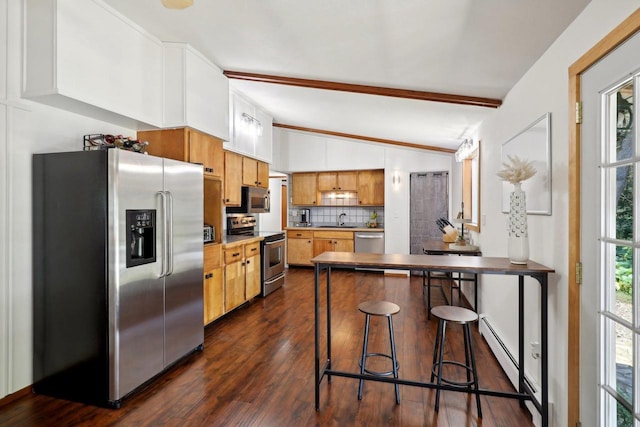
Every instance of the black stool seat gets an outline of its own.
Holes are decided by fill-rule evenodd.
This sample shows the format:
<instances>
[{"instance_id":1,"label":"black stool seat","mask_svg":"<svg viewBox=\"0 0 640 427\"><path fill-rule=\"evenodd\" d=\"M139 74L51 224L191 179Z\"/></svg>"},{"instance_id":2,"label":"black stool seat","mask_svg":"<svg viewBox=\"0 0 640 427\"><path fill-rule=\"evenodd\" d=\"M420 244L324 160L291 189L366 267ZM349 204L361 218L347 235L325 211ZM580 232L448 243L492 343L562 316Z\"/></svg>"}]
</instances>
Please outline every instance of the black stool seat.
<instances>
[{"instance_id":1,"label":"black stool seat","mask_svg":"<svg viewBox=\"0 0 640 427\"><path fill-rule=\"evenodd\" d=\"M398 378L399 365L396 356L396 352L393 328L392 316L400 311L400 307L393 303L386 301L367 301L359 304L358 309L366 315L362 354L360 360L360 375L368 374L374 376L391 376ZM391 348L391 354L375 352L371 353L367 352L370 321L370 316L382 316L387 317L388 321L389 333ZM391 370L385 372L373 371L366 368L366 360L371 357L382 357L390 359L391 363ZM361 400L362 396L364 380L360 378L358 393L358 399ZM399 389L399 385L395 384L396 403L400 404Z\"/></svg>"},{"instance_id":2,"label":"black stool seat","mask_svg":"<svg viewBox=\"0 0 640 427\"><path fill-rule=\"evenodd\" d=\"M470 325L478 320L478 315L473 311L462 307L448 306L439 306L431 308L431 314L438 319L438 326L433 358L431 377L432 383L436 377L438 385L445 383L455 386L465 388L476 394L478 418L482 418L480 396L478 392L478 383L477 372L473 347ZM465 357L465 363L452 360L444 360L444 346L446 331L446 326L447 322L462 325L463 329ZM448 365L457 366L465 370L466 374L466 381L456 381L442 377L443 365ZM440 389L436 391L436 397L435 410L438 411L439 407Z\"/></svg>"}]
</instances>

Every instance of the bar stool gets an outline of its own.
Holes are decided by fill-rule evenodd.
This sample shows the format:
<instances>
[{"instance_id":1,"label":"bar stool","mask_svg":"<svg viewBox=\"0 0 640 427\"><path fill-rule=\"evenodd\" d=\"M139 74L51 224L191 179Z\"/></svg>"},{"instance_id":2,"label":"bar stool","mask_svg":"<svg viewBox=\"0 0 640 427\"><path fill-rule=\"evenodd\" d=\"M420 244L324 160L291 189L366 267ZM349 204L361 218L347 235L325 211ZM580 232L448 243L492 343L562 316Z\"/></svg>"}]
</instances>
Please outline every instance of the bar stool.
<instances>
[{"instance_id":1,"label":"bar stool","mask_svg":"<svg viewBox=\"0 0 640 427\"><path fill-rule=\"evenodd\" d=\"M399 365L396 356L395 340L394 339L392 316L400 311L400 307L393 303L385 301L367 301L359 304L358 309L366 315L362 355L360 361L360 374L363 375L366 373L373 376L393 376L393 378L398 378ZM388 320L389 333L391 349L391 354L379 353L375 352L371 353L367 353L370 316L385 316ZM369 357L383 357L391 360L392 369L390 371L382 372L370 370L366 368L366 362ZM364 379L360 379L358 391L358 399L361 400L362 396ZM396 403L400 404L399 389L399 385L395 384Z\"/></svg>"},{"instance_id":2,"label":"bar stool","mask_svg":"<svg viewBox=\"0 0 640 427\"><path fill-rule=\"evenodd\" d=\"M470 324L478 321L478 315L473 311L462 307L448 306L436 306L431 309L431 314L438 319L438 326L432 364L431 383L437 377L439 387L443 382L455 386L463 387L468 389L476 394L478 418L482 418L480 396L478 392L478 382L476 366L473 348L472 335L470 329ZM462 325L463 329L465 356L465 363L449 360L444 360L444 347L447 322L455 323ZM443 378L443 365L453 365L463 368L466 372L466 381L459 382ZM439 407L440 389L438 388L436 394L435 410L438 411Z\"/></svg>"}]
</instances>

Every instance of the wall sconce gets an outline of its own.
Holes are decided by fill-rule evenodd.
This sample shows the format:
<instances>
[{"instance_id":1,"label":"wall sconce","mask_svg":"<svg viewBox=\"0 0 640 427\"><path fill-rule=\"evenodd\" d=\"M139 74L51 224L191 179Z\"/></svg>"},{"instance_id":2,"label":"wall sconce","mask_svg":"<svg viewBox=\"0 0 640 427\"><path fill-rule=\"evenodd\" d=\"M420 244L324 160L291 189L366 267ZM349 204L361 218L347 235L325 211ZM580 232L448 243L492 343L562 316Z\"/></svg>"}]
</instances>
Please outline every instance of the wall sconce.
<instances>
[{"instance_id":1,"label":"wall sconce","mask_svg":"<svg viewBox=\"0 0 640 427\"><path fill-rule=\"evenodd\" d=\"M395 171L397 172L394 172L392 178L392 182L395 187L398 187L400 184L401 180L399 172Z\"/></svg>"},{"instance_id":2,"label":"wall sconce","mask_svg":"<svg viewBox=\"0 0 640 427\"><path fill-rule=\"evenodd\" d=\"M474 139L465 139L456 152L455 155L456 162L461 162L468 159L475 157L478 147L477 143L474 143Z\"/></svg>"},{"instance_id":3,"label":"wall sconce","mask_svg":"<svg viewBox=\"0 0 640 427\"><path fill-rule=\"evenodd\" d=\"M242 122L245 129L249 132L255 134L253 135L261 136L263 132L263 128L261 122L257 119L253 117L246 113L242 113Z\"/></svg>"}]
</instances>

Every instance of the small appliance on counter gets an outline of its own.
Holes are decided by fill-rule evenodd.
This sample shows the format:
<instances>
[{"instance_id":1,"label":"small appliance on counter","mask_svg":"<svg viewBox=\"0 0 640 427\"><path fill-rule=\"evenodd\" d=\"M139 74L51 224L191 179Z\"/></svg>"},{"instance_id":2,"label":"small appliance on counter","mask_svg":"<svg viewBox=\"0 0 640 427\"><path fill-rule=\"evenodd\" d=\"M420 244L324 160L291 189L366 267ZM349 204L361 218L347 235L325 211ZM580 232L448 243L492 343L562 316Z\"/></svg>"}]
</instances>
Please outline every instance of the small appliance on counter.
<instances>
[{"instance_id":1,"label":"small appliance on counter","mask_svg":"<svg viewBox=\"0 0 640 427\"><path fill-rule=\"evenodd\" d=\"M310 209L299 209L298 212L299 212L300 220L296 225L296 226L303 227L310 227L311 225L311 218L310 220L311 213Z\"/></svg>"},{"instance_id":2,"label":"small appliance on counter","mask_svg":"<svg viewBox=\"0 0 640 427\"><path fill-rule=\"evenodd\" d=\"M214 226L205 224L204 227L203 231L204 243L209 243L214 242L215 238L215 228Z\"/></svg>"}]
</instances>

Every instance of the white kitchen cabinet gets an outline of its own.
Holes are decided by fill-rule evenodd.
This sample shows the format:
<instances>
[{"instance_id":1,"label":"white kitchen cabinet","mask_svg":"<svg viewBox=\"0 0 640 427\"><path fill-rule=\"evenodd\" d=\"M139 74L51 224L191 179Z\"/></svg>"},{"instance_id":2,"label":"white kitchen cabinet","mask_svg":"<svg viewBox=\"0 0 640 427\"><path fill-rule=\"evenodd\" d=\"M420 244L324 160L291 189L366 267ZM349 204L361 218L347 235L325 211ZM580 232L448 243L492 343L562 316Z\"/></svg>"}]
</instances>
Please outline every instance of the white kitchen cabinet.
<instances>
[{"instance_id":1,"label":"white kitchen cabinet","mask_svg":"<svg viewBox=\"0 0 640 427\"><path fill-rule=\"evenodd\" d=\"M190 127L224 140L229 140L229 87L228 80L221 70L189 45L182 43L170 43L164 42L164 49L164 120L163 127Z\"/></svg>"},{"instance_id":2,"label":"white kitchen cabinet","mask_svg":"<svg viewBox=\"0 0 640 427\"><path fill-rule=\"evenodd\" d=\"M304 132L297 132L276 128L274 131L274 139L279 151L278 162L272 169L290 172L307 171L320 171L327 170L326 151L326 139L322 136Z\"/></svg>"},{"instance_id":3,"label":"white kitchen cabinet","mask_svg":"<svg viewBox=\"0 0 640 427\"><path fill-rule=\"evenodd\" d=\"M238 153L270 163L272 162L272 146L273 142L272 133L272 117L268 114L256 106L248 99L234 91L230 91L229 98L229 115L230 119L229 128L229 141L225 142L224 148ZM262 128L262 135L257 135L252 127L251 119L259 121Z\"/></svg>"},{"instance_id":4,"label":"white kitchen cabinet","mask_svg":"<svg viewBox=\"0 0 640 427\"><path fill-rule=\"evenodd\" d=\"M104 3L97 1L57 0L26 0L25 15L25 61L23 97L128 127L137 128L142 124L160 126L162 122L162 71L163 59L162 43L131 21Z\"/></svg>"}]
</instances>

